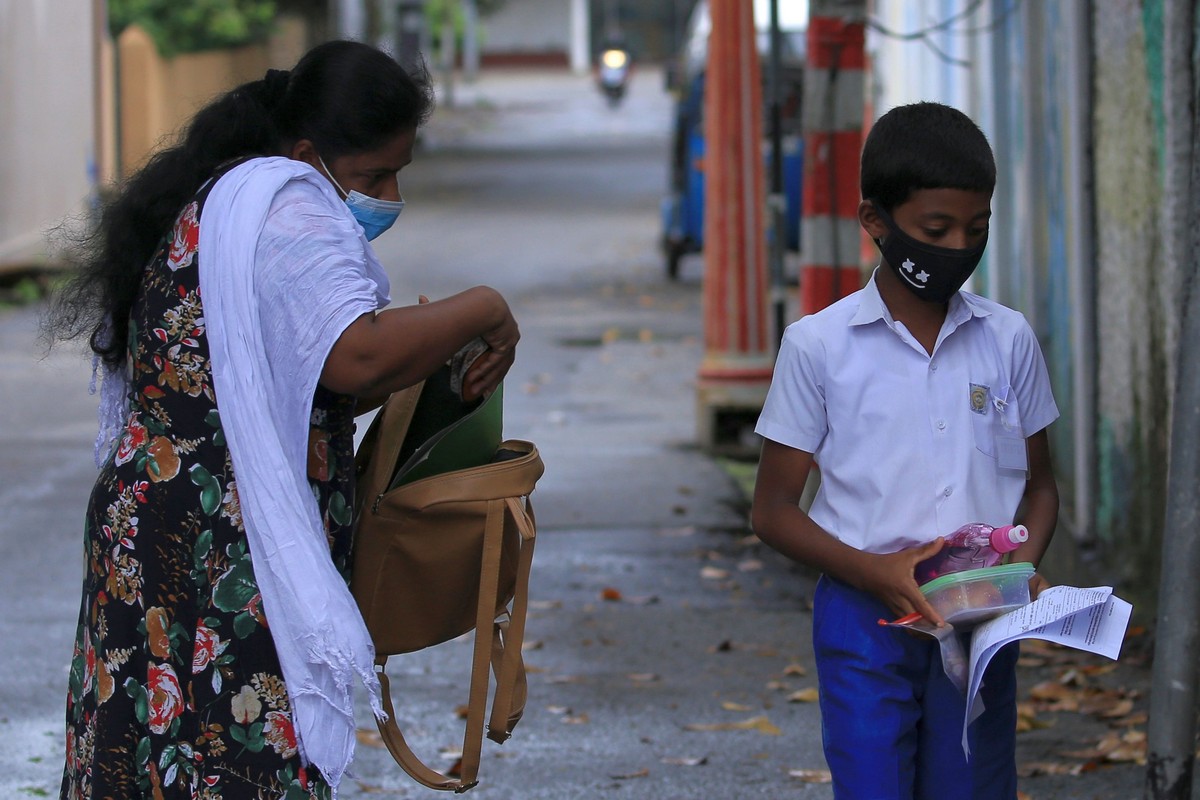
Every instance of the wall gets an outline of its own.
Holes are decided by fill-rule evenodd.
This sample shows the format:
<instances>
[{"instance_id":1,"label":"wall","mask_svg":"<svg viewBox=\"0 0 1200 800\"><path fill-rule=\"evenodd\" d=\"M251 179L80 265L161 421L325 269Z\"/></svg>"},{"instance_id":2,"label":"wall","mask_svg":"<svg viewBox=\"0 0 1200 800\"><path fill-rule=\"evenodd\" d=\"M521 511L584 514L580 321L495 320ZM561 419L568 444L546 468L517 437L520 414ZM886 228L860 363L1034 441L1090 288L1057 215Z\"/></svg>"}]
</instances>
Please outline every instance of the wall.
<instances>
[{"instance_id":1,"label":"wall","mask_svg":"<svg viewBox=\"0 0 1200 800\"><path fill-rule=\"evenodd\" d=\"M1175 358L1181 293L1177 289L1180 270L1166 258L1163 210L1164 200L1162 30L1162 0L1107 2L1095 15L1093 30L1096 52L1106 54L1094 62L1095 110L1094 118L1097 240L1098 372L1104 379L1098 382L1099 527L1104 538L1122 543L1130 569L1151 580L1157 573L1164 511L1171 374Z\"/></svg>"},{"instance_id":2,"label":"wall","mask_svg":"<svg viewBox=\"0 0 1200 800\"><path fill-rule=\"evenodd\" d=\"M45 259L45 232L67 216L85 212L91 187L90 174L94 164L93 45L91 37L92 0L56 0L52 2L30 2L26 0L0 0L0 215L0 267Z\"/></svg>"},{"instance_id":3,"label":"wall","mask_svg":"<svg viewBox=\"0 0 1200 800\"><path fill-rule=\"evenodd\" d=\"M170 142L196 111L214 97L242 83L261 78L268 68L290 68L304 52L306 34L304 25L299 19L286 18L279 20L277 32L269 42L226 49L184 54L167 59L161 57L149 36L139 27L133 25L121 33L117 44L120 81L120 172L127 175L141 165L153 151Z\"/></svg>"},{"instance_id":4,"label":"wall","mask_svg":"<svg viewBox=\"0 0 1200 800\"><path fill-rule=\"evenodd\" d=\"M482 19L483 35L481 50L481 61L485 66L513 63L543 63L564 66L568 64L571 45L572 4L561 0L510 0L500 10Z\"/></svg>"}]
</instances>

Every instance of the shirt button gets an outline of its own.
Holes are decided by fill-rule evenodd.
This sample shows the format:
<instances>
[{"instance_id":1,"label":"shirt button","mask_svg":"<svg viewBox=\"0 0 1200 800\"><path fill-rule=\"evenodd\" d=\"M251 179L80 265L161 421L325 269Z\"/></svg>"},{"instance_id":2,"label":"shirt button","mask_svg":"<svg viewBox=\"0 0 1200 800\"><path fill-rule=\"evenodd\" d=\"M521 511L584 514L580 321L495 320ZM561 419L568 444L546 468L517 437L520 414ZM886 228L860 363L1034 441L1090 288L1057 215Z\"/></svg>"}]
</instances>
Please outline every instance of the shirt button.
<instances>
[{"instance_id":1,"label":"shirt button","mask_svg":"<svg viewBox=\"0 0 1200 800\"><path fill-rule=\"evenodd\" d=\"M936 372L938 369L938 364L936 363L931 363L930 368L931 371Z\"/></svg>"},{"instance_id":2,"label":"shirt button","mask_svg":"<svg viewBox=\"0 0 1200 800\"><path fill-rule=\"evenodd\" d=\"M948 497L952 494L953 490L951 487L946 487L943 491L943 496Z\"/></svg>"},{"instance_id":3,"label":"shirt button","mask_svg":"<svg viewBox=\"0 0 1200 800\"><path fill-rule=\"evenodd\" d=\"M943 430L946 428L946 424L945 420L938 420L937 423L937 427L939 430Z\"/></svg>"}]
</instances>

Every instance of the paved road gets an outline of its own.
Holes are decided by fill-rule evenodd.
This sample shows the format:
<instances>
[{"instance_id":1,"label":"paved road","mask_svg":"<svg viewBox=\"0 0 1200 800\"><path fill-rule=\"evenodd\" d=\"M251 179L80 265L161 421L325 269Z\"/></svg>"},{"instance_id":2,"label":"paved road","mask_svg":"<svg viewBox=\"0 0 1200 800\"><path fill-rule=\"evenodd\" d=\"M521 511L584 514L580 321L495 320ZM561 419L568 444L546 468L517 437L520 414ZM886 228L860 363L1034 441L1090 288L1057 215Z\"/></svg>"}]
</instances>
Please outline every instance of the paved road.
<instances>
[{"instance_id":1,"label":"paved road","mask_svg":"<svg viewBox=\"0 0 1200 800\"><path fill-rule=\"evenodd\" d=\"M657 73L642 72L625 104L613 111L583 79L547 73L499 73L455 90L456 107L439 109L402 181L408 205L397 228L378 242L398 303L414 302L420 292L437 298L479 282L494 285L508 296L522 323L523 341L506 390L506 434L538 442L548 468L535 496L540 526L529 625L530 705L512 740L501 748L486 742L479 798L800 798L829 799L829 786L802 782L790 770L822 770L817 707L788 698L816 685L809 652L811 577L744 537L745 501L727 474L694 448L694 374L701 355L700 260L685 262L682 282L666 283L656 249L658 202L664 185L669 105ZM81 517L94 472L90 459L95 404L86 394L87 364L68 350L37 360L34 309L0 314L0 568L0 798L54 795L62 758L62 710L81 568ZM459 642L393 661L390 672L400 717L417 750L444 767L461 741L454 709L464 702L469 643ZM1140 797L1140 767L1102 767L1076 777L1036 777L1022 783L1032 799ZM356 776L345 787L346 798L429 796L389 761L364 712ZM1082 729L1075 715L1041 715L1055 726L1022 736L1023 761L1050 761L1106 731L1102 724ZM1047 667L1022 677L1030 685L1055 674ZM689 726L734 726L723 730L688 730Z\"/></svg>"}]
</instances>

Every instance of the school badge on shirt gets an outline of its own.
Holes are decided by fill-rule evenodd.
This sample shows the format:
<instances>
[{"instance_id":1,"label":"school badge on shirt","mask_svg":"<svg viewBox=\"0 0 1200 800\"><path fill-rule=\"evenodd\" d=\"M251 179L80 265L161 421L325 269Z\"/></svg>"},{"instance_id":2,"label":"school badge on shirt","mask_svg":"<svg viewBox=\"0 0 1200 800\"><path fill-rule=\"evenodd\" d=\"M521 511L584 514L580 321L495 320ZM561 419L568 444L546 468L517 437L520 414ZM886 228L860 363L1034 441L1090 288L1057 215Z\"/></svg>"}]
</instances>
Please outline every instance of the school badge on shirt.
<instances>
[{"instance_id":1,"label":"school badge on shirt","mask_svg":"<svg viewBox=\"0 0 1200 800\"><path fill-rule=\"evenodd\" d=\"M983 385L971 383L970 386L970 408L972 412L981 415L987 415L988 399L990 392L990 387Z\"/></svg>"}]
</instances>

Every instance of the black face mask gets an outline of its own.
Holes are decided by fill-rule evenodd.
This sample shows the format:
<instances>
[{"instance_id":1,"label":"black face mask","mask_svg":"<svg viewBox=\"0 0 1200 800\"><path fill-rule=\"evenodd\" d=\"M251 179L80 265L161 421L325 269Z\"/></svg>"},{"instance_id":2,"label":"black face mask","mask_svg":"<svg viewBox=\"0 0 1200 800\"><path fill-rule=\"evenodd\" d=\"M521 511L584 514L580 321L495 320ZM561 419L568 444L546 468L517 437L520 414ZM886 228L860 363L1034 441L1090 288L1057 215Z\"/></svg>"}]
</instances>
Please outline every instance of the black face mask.
<instances>
[{"instance_id":1,"label":"black face mask","mask_svg":"<svg viewBox=\"0 0 1200 800\"><path fill-rule=\"evenodd\" d=\"M987 243L987 236L975 247L966 249L946 248L923 243L906 234L879 205L873 203L874 208L889 230L889 235L881 241L877 240L883 258L907 288L921 299L937 303L945 303L958 291L974 271L980 261Z\"/></svg>"}]
</instances>

